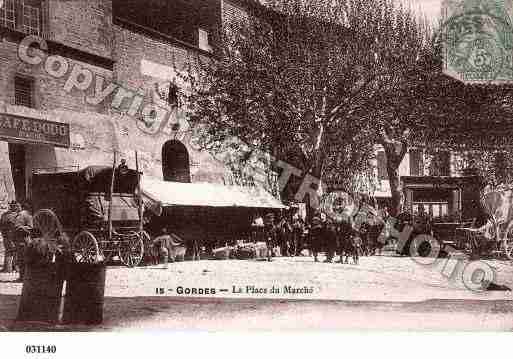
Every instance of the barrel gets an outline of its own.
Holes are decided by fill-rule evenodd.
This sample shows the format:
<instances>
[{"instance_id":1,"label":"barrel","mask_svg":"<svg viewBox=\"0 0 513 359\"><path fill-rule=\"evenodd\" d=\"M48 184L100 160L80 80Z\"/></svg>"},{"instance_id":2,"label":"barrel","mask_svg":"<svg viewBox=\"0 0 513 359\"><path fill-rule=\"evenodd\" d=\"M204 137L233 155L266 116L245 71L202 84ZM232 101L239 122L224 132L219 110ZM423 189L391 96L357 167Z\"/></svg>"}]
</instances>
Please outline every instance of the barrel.
<instances>
[{"instance_id":1,"label":"barrel","mask_svg":"<svg viewBox=\"0 0 513 359\"><path fill-rule=\"evenodd\" d=\"M10 273L14 271L14 261L15 247L12 241L6 238L7 234L3 233L0 237L0 242L2 242L4 250L5 250L4 255L4 260L2 272L6 273Z\"/></svg>"},{"instance_id":2,"label":"barrel","mask_svg":"<svg viewBox=\"0 0 513 359\"><path fill-rule=\"evenodd\" d=\"M21 298L16 321L29 321L38 322L57 323L59 318L59 312L62 298L63 280L62 266L56 263L41 265L29 265L25 266L24 279Z\"/></svg>"},{"instance_id":3,"label":"barrel","mask_svg":"<svg viewBox=\"0 0 513 359\"><path fill-rule=\"evenodd\" d=\"M14 265L13 267L14 260L14 256L10 253L7 251L5 251L4 258L4 262L2 272L6 273L10 273L14 271Z\"/></svg>"},{"instance_id":4,"label":"barrel","mask_svg":"<svg viewBox=\"0 0 513 359\"><path fill-rule=\"evenodd\" d=\"M63 324L75 324L96 325L103 323L103 315L104 297L106 274L106 268L104 264L95 264L75 263L68 266L66 289L64 300L63 318L62 319Z\"/></svg>"}]
</instances>

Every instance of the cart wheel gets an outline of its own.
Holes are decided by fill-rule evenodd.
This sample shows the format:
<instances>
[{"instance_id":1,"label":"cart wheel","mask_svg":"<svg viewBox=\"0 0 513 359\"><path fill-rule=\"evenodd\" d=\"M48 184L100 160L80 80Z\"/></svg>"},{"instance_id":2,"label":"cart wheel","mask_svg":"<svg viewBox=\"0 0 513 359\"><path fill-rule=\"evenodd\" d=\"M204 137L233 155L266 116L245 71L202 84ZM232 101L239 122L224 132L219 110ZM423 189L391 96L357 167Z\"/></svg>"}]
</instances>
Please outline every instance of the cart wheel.
<instances>
[{"instance_id":1,"label":"cart wheel","mask_svg":"<svg viewBox=\"0 0 513 359\"><path fill-rule=\"evenodd\" d=\"M99 250L98 243L94 236L89 232L83 231L75 236L71 244L71 248L72 252L74 258L77 263L94 263L98 261L99 255Z\"/></svg>"},{"instance_id":2,"label":"cart wheel","mask_svg":"<svg viewBox=\"0 0 513 359\"><path fill-rule=\"evenodd\" d=\"M58 234L62 234L62 226L57 216L52 210L48 209L42 209L37 211L33 218L33 222L34 228L38 230L44 238L57 238Z\"/></svg>"},{"instance_id":3,"label":"cart wheel","mask_svg":"<svg viewBox=\"0 0 513 359\"><path fill-rule=\"evenodd\" d=\"M119 257L123 264L129 267L134 267L138 266L141 262L143 258L144 254L144 243L140 235L134 232L131 232L122 239L119 248Z\"/></svg>"}]
</instances>

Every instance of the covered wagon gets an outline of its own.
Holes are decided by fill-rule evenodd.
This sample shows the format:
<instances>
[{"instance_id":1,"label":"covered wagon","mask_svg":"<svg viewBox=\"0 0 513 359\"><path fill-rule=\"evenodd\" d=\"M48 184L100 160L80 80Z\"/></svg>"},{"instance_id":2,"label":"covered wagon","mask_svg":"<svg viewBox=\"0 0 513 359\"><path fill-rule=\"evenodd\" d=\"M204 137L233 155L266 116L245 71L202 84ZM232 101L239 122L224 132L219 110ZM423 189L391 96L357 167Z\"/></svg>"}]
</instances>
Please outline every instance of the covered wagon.
<instances>
[{"instance_id":1,"label":"covered wagon","mask_svg":"<svg viewBox=\"0 0 513 359\"><path fill-rule=\"evenodd\" d=\"M68 236L71 240L71 249L76 262L91 263L100 260L108 260L116 255L126 266L138 266L144 256L144 242L148 240L148 236L142 229L142 212L137 193L139 175L136 171L120 167L90 166L80 170L38 170L33 174L31 186L33 206L36 213L34 217L34 225L47 235L55 235L59 232Z\"/></svg>"}]
</instances>

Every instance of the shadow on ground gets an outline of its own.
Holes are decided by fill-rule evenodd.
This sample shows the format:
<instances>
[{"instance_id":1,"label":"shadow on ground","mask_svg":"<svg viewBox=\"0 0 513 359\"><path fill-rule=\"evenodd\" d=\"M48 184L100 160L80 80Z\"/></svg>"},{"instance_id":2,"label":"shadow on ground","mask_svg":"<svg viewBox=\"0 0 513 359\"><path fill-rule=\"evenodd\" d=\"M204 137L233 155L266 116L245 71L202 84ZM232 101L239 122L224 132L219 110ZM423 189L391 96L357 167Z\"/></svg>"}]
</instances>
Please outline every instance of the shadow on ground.
<instances>
[{"instance_id":1,"label":"shadow on ground","mask_svg":"<svg viewBox=\"0 0 513 359\"><path fill-rule=\"evenodd\" d=\"M113 331L117 329L142 330L150 330L155 322L155 329L162 328L156 324L163 322L176 323L193 323L187 325L188 329L208 330L209 323L226 321L226 330L230 329L230 321L236 319L263 316L279 319L282 313L296 313L298 321L303 313L322 312L331 313L340 311L351 312L364 311L371 319L374 313L389 314L393 317L395 313L409 313L420 318L430 315L464 313L471 315L481 312L485 309L488 313L501 315L513 313L513 301L502 300L492 301L470 300L431 300L420 302L392 302L291 300L272 300L199 298L155 297L105 298L103 324L95 326L75 325L54 325L33 322L21 323L15 321L19 297L15 295L0 295L0 330L28 332L91 331ZM170 324L169 330L184 328L175 328ZM480 328L468 328L473 331ZM202 324L207 326L202 329Z\"/></svg>"}]
</instances>

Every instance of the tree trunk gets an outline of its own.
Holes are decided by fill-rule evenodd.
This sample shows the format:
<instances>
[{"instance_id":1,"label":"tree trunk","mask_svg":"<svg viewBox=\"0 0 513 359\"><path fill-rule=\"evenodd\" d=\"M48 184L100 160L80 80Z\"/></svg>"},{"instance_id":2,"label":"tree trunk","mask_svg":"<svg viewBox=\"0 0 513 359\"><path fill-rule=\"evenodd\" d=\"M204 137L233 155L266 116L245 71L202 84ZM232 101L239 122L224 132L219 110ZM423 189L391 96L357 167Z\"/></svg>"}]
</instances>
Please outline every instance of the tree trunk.
<instances>
[{"instance_id":1,"label":"tree trunk","mask_svg":"<svg viewBox=\"0 0 513 359\"><path fill-rule=\"evenodd\" d=\"M317 189L317 193L320 188L322 179L322 170L323 160L318 149L315 157L314 162L310 168L310 171L305 172L304 180L307 174L313 177L319 181L319 186ZM312 206L313 203L320 203L320 197L316 195L317 198L315 199L310 196L314 195L309 193L305 199L306 201L307 217L310 222L314 216L317 212L319 208L316 206Z\"/></svg>"},{"instance_id":2,"label":"tree trunk","mask_svg":"<svg viewBox=\"0 0 513 359\"><path fill-rule=\"evenodd\" d=\"M326 151L324 150L325 142L324 128L322 124L318 122L316 130L314 134L312 134L312 139L314 142L314 147L310 164L309 169L305 174L306 176L307 174L318 180L318 184L317 193L320 188L321 184L323 171L323 167L326 156ZM310 221L319 209L316 207L312 206L312 203L320 204L320 198L317 194L314 195L318 198L314 199L310 197L315 194L309 194L307 200L307 217Z\"/></svg>"},{"instance_id":3,"label":"tree trunk","mask_svg":"<svg viewBox=\"0 0 513 359\"><path fill-rule=\"evenodd\" d=\"M402 211L403 203L403 197L398 167L389 166L387 163L387 171L388 175L391 194L391 207L389 210L391 216L395 217Z\"/></svg>"},{"instance_id":4,"label":"tree trunk","mask_svg":"<svg viewBox=\"0 0 513 359\"><path fill-rule=\"evenodd\" d=\"M400 143L396 142L391 142L383 141L382 146L384 147L386 158L387 171L391 193L391 202L390 215L397 216L402 211L403 203L403 195L399 172L399 167L407 151L407 145L404 141Z\"/></svg>"}]
</instances>

